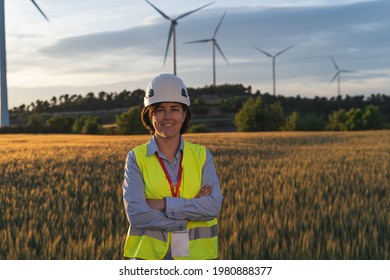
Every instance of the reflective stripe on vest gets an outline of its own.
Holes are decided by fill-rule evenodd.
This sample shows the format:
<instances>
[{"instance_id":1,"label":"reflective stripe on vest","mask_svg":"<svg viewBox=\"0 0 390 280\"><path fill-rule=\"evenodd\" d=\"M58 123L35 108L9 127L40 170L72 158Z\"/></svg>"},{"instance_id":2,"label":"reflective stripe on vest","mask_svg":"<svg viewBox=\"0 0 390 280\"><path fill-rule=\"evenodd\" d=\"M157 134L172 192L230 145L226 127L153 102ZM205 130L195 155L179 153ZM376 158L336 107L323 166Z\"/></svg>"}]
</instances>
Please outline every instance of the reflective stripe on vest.
<instances>
[{"instance_id":1,"label":"reflective stripe on vest","mask_svg":"<svg viewBox=\"0 0 390 280\"><path fill-rule=\"evenodd\" d=\"M167 253L170 242L170 233L158 230L130 227L128 234L125 245L125 250L124 255L131 258L152 259L162 259ZM135 148L134 151L137 163L143 177L145 185L145 195L147 199L161 199L167 196L171 196L170 186L161 167L156 155L147 156L147 143ZM189 221L186 228L189 229L190 245L190 256L186 257L174 258L177 259L213 259L217 258L218 250L218 224L217 219L206 221ZM202 146L184 141L182 184L180 190L179 197L188 198L194 198L201 188L202 171L206 158L206 149Z\"/></svg>"},{"instance_id":2,"label":"reflective stripe on vest","mask_svg":"<svg viewBox=\"0 0 390 280\"><path fill-rule=\"evenodd\" d=\"M189 230L189 238L190 240L194 240L202 238L211 238L218 235L218 228L217 224L209 227L198 227L190 229ZM157 230L147 230L139 228L132 227L130 230L130 235L135 236L137 236L148 235L148 236L165 242L167 239L167 235L164 235L164 232Z\"/></svg>"}]
</instances>

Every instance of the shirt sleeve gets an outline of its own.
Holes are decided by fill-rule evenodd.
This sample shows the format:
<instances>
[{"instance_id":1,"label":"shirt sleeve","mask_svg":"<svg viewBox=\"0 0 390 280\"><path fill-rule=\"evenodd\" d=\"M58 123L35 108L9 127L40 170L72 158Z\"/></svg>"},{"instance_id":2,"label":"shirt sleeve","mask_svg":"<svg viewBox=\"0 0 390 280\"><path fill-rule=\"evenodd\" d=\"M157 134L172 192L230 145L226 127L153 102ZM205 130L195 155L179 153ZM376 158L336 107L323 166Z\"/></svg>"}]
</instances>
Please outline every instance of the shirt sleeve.
<instances>
[{"instance_id":1,"label":"shirt sleeve","mask_svg":"<svg viewBox=\"0 0 390 280\"><path fill-rule=\"evenodd\" d=\"M169 218L176 219L183 219L195 221L199 221L210 220L217 217L220 211L223 199L223 195L221 193L219 181L212 156L208 149L206 149L206 161L202 171L202 186L208 185L212 185L212 192L209 196L205 196L200 198L194 198L190 199L171 197L166 197L166 214Z\"/></svg>"},{"instance_id":2,"label":"shirt sleeve","mask_svg":"<svg viewBox=\"0 0 390 280\"><path fill-rule=\"evenodd\" d=\"M157 229L168 231L181 230L185 229L188 221L184 219L175 219L167 217L164 212L152 208L147 205L146 200L142 175L137 165L135 156L133 151L130 151L127 156L124 173L124 180L122 185L123 189L123 195L124 205L127 217L131 225L138 228Z\"/></svg>"}]
</instances>

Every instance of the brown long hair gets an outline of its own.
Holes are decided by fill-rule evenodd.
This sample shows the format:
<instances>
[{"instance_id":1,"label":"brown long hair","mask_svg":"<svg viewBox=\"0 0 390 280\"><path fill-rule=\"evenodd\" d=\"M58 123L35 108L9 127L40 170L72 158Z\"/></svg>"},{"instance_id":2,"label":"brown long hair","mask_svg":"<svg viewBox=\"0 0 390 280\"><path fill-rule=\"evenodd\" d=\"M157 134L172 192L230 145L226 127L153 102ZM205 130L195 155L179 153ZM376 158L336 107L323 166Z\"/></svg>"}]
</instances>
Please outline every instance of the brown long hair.
<instances>
[{"instance_id":1,"label":"brown long hair","mask_svg":"<svg viewBox=\"0 0 390 280\"><path fill-rule=\"evenodd\" d=\"M156 133L151 120L153 115L162 102L158 103L155 103L143 108L141 112L141 119L144 126L149 130L151 134L152 134ZM180 130L180 134L184 134L188 130L190 119L191 121L191 113L189 108L186 104L179 103L182 107L185 112L186 112L186 116L184 121Z\"/></svg>"}]
</instances>

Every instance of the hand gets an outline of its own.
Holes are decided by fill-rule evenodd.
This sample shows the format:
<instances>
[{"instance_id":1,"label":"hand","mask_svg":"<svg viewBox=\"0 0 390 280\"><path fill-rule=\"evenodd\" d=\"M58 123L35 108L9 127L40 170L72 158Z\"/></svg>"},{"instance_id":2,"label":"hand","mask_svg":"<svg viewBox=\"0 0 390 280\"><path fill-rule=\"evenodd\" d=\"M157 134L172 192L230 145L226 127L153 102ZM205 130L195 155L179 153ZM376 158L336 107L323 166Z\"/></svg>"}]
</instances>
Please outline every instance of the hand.
<instances>
[{"instance_id":1,"label":"hand","mask_svg":"<svg viewBox=\"0 0 390 280\"><path fill-rule=\"evenodd\" d=\"M148 205L150 207L157 210L164 211L165 211L166 206L165 205L165 200L163 199L147 199L146 202Z\"/></svg>"},{"instance_id":2,"label":"hand","mask_svg":"<svg viewBox=\"0 0 390 280\"><path fill-rule=\"evenodd\" d=\"M212 186L210 185L206 185L201 188L201 189L195 197L196 198L204 197L205 196L209 196L211 194L212 190Z\"/></svg>"}]
</instances>

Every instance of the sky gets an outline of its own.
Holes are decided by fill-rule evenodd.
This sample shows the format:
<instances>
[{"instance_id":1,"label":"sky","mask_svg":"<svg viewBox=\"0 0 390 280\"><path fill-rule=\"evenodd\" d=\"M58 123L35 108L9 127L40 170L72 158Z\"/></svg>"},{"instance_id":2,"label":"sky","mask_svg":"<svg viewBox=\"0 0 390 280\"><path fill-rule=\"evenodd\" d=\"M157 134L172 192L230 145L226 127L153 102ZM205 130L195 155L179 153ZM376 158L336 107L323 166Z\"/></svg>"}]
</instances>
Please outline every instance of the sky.
<instances>
[{"instance_id":1,"label":"sky","mask_svg":"<svg viewBox=\"0 0 390 280\"><path fill-rule=\"evenodd\" d=\"M216 84L241 84L252 87L252 92L272 93L272 59L254 48L259 48L273 55L292 45L294 46L276 58L276 95L310 97L330 97L337 96L337 80L330 83L336 72L331 55L340 69L355 71L341 74L341 95L369 95L373 93L390 94L390 16L390 1L359 0L216 0L213 4L179 20L176 30L177 60L177 75L182 78L188 87L197 88L213 84L211 43L183 44L189 41L211 38L223 14L227 13L215 37L229 63L217 52L216 57ZM166 64L163 63L170 22L164 18L144 0L35 0L50 20L48 23L29 0L5 0L5 7L9 109L38 100L49 100L54 96L58 97L64 94L85 96L89 92L119 92L126 90L144 89L149 81L160 73L172 72L172 54L169 48ZM212 0L185 1L181 0L149 0L169 17L174 18L212 2Z\"/></svg>"}]
</instances>

